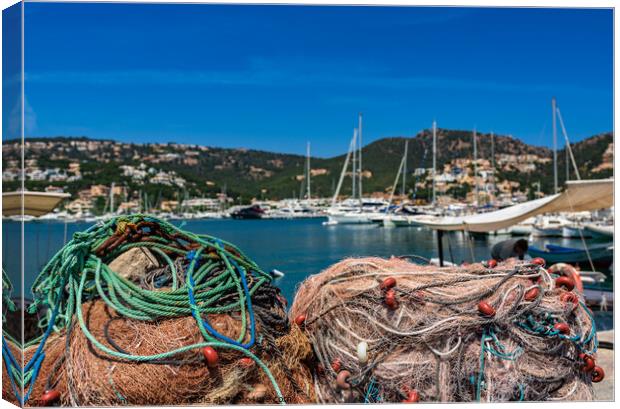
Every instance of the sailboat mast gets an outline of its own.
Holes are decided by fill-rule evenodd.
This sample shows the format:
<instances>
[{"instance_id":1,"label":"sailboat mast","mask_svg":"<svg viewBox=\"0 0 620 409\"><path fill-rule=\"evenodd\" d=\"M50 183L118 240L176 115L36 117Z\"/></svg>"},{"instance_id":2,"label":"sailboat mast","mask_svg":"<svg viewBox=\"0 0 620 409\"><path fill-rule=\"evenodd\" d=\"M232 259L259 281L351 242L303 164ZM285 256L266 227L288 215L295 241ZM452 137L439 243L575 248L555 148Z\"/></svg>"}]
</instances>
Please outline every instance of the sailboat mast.
<instances>
[{"instance_id":1,"label":"sailboat mast","mask_svg":"<svg viewBox=\"0 0 620 409\"><path fill-rule=\"evenodd\" d=\"M496 181L495 174L496 170L495 163L495 153L494 132L491 132L491 158L492 174L493 192L493 196L495 196L496 192Z\"/></svg>"},{"instance_id":2,"label":"sailboat mast","mask_svg":"<svg viewBox=\"0 0 620 409\"><path fill-rule=\"evenodd\" d=\"M357 188L357 144L358 130L354 129L353 143L352 162L352 198L354 199L356 198Z\"/></svg>"},{"instance_id":3,"label":"sailboat mast","mask_svg":"<svg viewBox=\"0 0 620 409\"><path fill-rule=\"evenodd\" d=\"M310 154L310 142L307 142L307 165L306 163L307 169L307 200L309 201L311 197L311 175Z\"/></svg>"},{"instance_id":4,"label":"sailboat mast","mask_svg":"<svg viewBox=\"0 0 620 409\"><path fill-rule=\"evenodd\" d=\"M335 207L337 199L341 189L343 182L348 166L349 161L352 155L354 148L354 144L355 132L353 136L350 143L349 150L347 154L337 186L332 199L331 208Z\"/></svg>"},{"instance_id":5,"label":"sailboat mast","mask_svg":"<svg viewBox=\"0 0 620 409\"><path fill-rule=\"evenodd\" d=\"M409 140L406 140L405 145L403 161L403 168L402 189L402 195L406 197L406 178L407 164L408 146Z\"/></svg>"},{"instance_id":6,"label":"sailboat mast","mask_svg":"<svg viewBox=\"0 0 620 409\"><path fill-rule=\"evenodd\" d=\"M479 189L477 177L478 176L477 163L477 133L476 128L474 128L473 133L473 143L474 165L474 173L475 195L475 201L476 205L479 205Z\"/></svg>"},{"instance_id":7,"label":"sailboat mast","mask_svg":"<svg viewBox=\"0 0 620 409\"><path fill-rule=\"evenodd\" d=\"M557 140L556 117L556 100L554 96L552 99L552 115L553 137L553 155L554 177L554 193L558 193L558 182L557 159Z\"/></svg>"},{"instance_id":8,"label":"sailboat mast","mask_svg":"<svg viewBox=\"0 0 620 409\"><path fill-rule=\"evenodd\" d=\"M360 112L358 116L358 123L359 145L359 179L358 188L360 200L361 202L362 196L362 181L363 177L362 160L362 146L363 148L362 139L362 113Z\"/></svg>"},{"instance_id":9,"label":"sailboat mast","mask_svg":"<svg viewBox=\"0 0 620 409\"><path fill-rule=\"evenodd\" d=\"M432 126L433 145L432 146L433 159L432 164L433 162L432 177L432 203L435 204L436 202L436 160L437 135L436 134L436 122L434 119Z\"/></svg>"}]
</instances>

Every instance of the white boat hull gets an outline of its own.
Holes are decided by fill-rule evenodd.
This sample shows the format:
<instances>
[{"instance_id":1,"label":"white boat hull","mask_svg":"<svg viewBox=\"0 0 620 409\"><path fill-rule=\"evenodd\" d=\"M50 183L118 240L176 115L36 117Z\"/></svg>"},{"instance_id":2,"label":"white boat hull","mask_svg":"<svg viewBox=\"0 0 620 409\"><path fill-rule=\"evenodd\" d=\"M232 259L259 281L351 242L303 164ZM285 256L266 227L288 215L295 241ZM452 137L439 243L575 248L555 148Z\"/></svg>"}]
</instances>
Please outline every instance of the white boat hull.
<instances>
[{"instance_id":1,"label":"white boat hull","mask_svg":"<svg viewBox=\"0 0 620 409\"><path fill-rule=\"evenodd\" d=\"M574 227L566 226L562 228L562 237L565 238L580 238L582 237L587 238L591 237L591 234L585 230L586 229L582 230L580 228L576 227Z\"/></svg>"},{"instance_id":2,"label":"white boat hull","mask_svg":"<svg viewBox=\"0 0 620 409\"><path fill-rule=\"evenodd\" d=\"M530 225L515 225L510 228L510 231L511 235L516 236L527 236L531 234L533 229L534 228Z\"/></svg>"},{"instance_id":3,"label":"white boat hull","mask_svg":"<svg viewBox=\"0 0 620 409\"><path fill-rule=\"evenodd\" d=\"M343 214L341 215L332 215L328 216L328 220L327 224L331 225L334 224L344 225L349 224L372 224L373 222L369 215L363 214Z\"/></svg>"},{"instance_id":4,"label":"white boat hull","mask_svg":"<svg viewBox=\"0 0 620 409\"><path fill-rule=\"evenodd\" d=\"M563 232L562 233L562 228L543 228L533 227L532 232L532 236L537 237L561 237Z\"/></svg>"}]
</instances>

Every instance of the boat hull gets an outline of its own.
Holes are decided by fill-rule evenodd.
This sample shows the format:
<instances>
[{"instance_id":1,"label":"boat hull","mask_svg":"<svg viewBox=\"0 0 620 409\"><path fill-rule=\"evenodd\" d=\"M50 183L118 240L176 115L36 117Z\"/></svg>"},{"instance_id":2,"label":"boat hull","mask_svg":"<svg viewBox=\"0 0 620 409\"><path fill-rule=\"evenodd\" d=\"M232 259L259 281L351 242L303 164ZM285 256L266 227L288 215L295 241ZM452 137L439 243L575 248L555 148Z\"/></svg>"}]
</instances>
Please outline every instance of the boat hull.
<instances>
[{"instance_id":1,"label":"boat hull","mask_svg":"<svg viewBox=\"0 0 620 409\"><path fill-rule=\"evenodd\" d=\"M535 237L561 237L562 235L562 228L543 228L533 227L532 232L531 234Z\"/></svg>"},{"instance_id":2,"label":"boat hull","mask_svg":"<svg viewBox=\"0 0 620 409\"><path fill-rule=\"evenodd\" d=\"M562 237L565 238L580 238L582 237L587 238L592 237L590 233L577 227L574 227L566 226L562 228Z\"/></svg>"},{"instance_id":3,"label":"boat hull","mask_svg":"<svg viewBox=\"0 0 620 409\"><path fill-rule=\"evenodd\" d=\"M547 245L547 249L542 249L532 246L529 247L528 252L532 258L539 257L543 258L549 266L557 263L582 264L585 266L589 265L588 254L592 260L593 264L597 266L606 267L610 265L613 259L613 251L607 246L602 247L590 248L587 253L584 249L578 249L564 248L559 246Z\"/></svg>"},{"instance_id":4,"label":"boat hull","mask_svg":"<svg viewBox=\"0 0 620 409\"><path fill-rule=\"evenodd\" d=\"M343 225L352 224L356 225L363 224L372 224L373 222L371 218L367 215L361 214L345 214L341 215L332 215L328 216L328 224L336 224Z\"/></svg>"}]
</instances>

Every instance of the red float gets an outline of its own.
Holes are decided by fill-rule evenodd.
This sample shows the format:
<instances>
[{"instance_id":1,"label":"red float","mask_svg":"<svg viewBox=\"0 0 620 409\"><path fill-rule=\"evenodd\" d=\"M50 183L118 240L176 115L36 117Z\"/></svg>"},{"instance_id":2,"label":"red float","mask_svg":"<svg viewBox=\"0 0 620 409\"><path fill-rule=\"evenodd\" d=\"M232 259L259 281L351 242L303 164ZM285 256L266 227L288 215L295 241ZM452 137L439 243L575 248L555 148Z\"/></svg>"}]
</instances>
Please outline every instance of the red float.
<instances>
[{"instance_id":1,"label":"red float","mask_svg":"<svg viewBox=\"0 0 620 409\"><path fill-rule=\"evenodd\" d=\"M498 263L495 259L491 259L487 261L487 267L492 269L493 268L497 267Z\"/></svg>"},{"instance_id":2,"label":"red float","mask_svg":"<svg viewBox=\"0 0 620 409\"><path fill-rule=\"evenodd\" d=\"M349 378L351 374L348 370L343 370L339 372L337 376L336 381L337 386L341 389L348 389L350 388L350 384L348 382Z\"/></svg>"},{"instance_id":3,"label":"red float","mask_svg":"<svg viewBox=\"0 0 620 409\"><path fill-rule=\"evenodd\" d=\"M384 279L380 285L380 289L383 290L389 289L393 288L396 284L396 279L393 277L388 277Z\"/></svg>"},{"instance_id":4,"label":"red float","mask_svg":"<svg viewBox=\"0 0 620 409\"><path fill-rule=\"evenodd\" d=\"M298 326L302 326L304 323L306 319L306 315L302 314L298 316L297 316L294 321Z\"/></svg>"},{"instance_id":5,"label":"red float","mask_svg":"<svg viewBox=\"0 0 620 409\"><path fill-rule=\"evenodd\" d=\"M415 403L419 402L419 397L420 399L419 393L416 391L409 391L407 394L407 399L406 399L401 402L406 403Z\"/></svg>"},{"instance_id":6,"label":"red float","mask_svg":"<svg viewBox=\"0 0 620 409\"><path fill-rule=\"evenodd\" d=\"M532 288L525 293L524 298L527 301L532 301L538 298L540 291L538 287L533 287L535 288Z\"/></svg>"},{"instance_id":7,"label":"red float","mask_svg":"<svg viewBox=\"0 0 620 409\"><path fill-rule=\"evenodd\" d=\"M544 259L540 257L535 257L537 258L532 259L532 264L535 264L541 266L545 266L546 263Z\"/></svg>"},{"instance_id":8,"label":"red float","mask_svg":"<svg viewBox=\"0 0 620 409\"><path fill-rule=\"evenodd\" d=\"M40 399L40 402L42 406L50 406L56 402L60 399L60 393L56 390L46 390Z\"/></svg>"},{"instance_id":9,"label":"red float","mask_svg":"<svg viewBox=\"0 0 620 409\"><path fill-rule=\"evenodd\" d=\"M583 359L583 364L581 368L583 372L587 372L585 373L592 372L595 368L596 366L595 361L591 356L585 355Z\"/></svg>"},{"instance_id":10,"label":"red float","mask_svg":"<svg viewBox=\"0 0 620 409\"><path fill-rule=\"evenodd\" d=\"M394 290L390 289L386 291L385 298L385 303L388 307L389 309L394 310L398 308L398 302L396 299L396 294Z\"/></svg>"},{"instance_id":11,"label":"red float","mask_svg":"<svg viewBox=\"0 0 620 409\"><path fill-rule=\"evenodd\" d=\"M558 277L555 281L555 286L558 287L562 287L566 289L567 291L571 291L574 289L575 285L574 281L570 278L565 276L560 276L562 277Z\"/></svg>"},{"instance_id":12,"label":"red float","mask_svg":"<svg viewBox=\"0 0 620 409\"><path fill-rule=\"evenodd\" d=\"M341 368L341 363L339 359L337 358L333 360L331 364L332 369L336 372L339 372Z\"/></svg>"},{"instance_id":13,"label":"red float","mask_svg":"<svg viewBox=\"0 0 620 409\"><path fill-rule=\"evenodd\" d=\"M248 368L253 366L255 362L254 361L254 360L248 357L244 357L239 359L239 362L241 366L246 367Z\"/></svg>"},{"instance_id":14,"label":"red float","mask_svg":"<svg viewBox=\"0 0 620 409\"><path fill-rule=\"evenodd\" d=\"M570 328L568 324L563 322L559 323L556 323L553 328L559 332L560 333L566 335L570 333Z\"/></svg>"},{"instance_id":15,"label":"red float","mask_svg":"<svg viewBox=\"0 0 620 409\"><path fill-rule=\"evenodd\" d=\"M596 365L592 372L592 382L593 382L597 383L602 381L603 380L605 376L605 372L604 371L601 367L597 366Z\"/></svg>"},{"instance_id":16,"label":"red float","mask_svg":"<svg viewBox=\"0 0 620 409\"><path fill-rule=\"evenodd\" d=\"M578 304L579 300L578 296L574 293L570 292L565 292L560 295L560 300L565 303L571 303L575 306Z\"/></svg>"},{"instance_id":17,"label":"red float","mask_svg":"<svg viewBox=\"0 0 620 409\"><path fill-rule=\"evenodd\" d=\"M207 365L209 368L213 368L217 366L219 359L217 351L213 348L209 346L202 348L202 352L204 357L207 362Z\"/></svg>"},{"instance_id":18,"label":"red float","mask_svg":"<svg viewBox=\"0 0 620 409\"><path fill-rule=\"evenodd\" d=\"M481 314L486 316L489 317L493 317L496 313L496 312L495 308L491 306L488 302L484 301L480 301L478 304L478 310Z\"/></svg>"}]
</instances>

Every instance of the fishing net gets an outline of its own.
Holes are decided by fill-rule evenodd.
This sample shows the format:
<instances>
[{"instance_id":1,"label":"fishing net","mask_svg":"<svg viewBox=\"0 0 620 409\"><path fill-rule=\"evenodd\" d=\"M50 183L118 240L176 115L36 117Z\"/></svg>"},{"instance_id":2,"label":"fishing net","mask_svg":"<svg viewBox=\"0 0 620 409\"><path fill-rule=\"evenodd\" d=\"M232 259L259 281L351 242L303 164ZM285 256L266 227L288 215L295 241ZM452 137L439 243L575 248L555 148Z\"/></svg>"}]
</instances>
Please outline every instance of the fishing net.
<instances>
[{"instance_id":1,"label":"fishing net","mask_svg":"<svg viewBox=\"0 0 620 409\"><path fill-rule=\"evenodd\" d=\"M528 400L589 400L593 398L592 381L600 381L605 372L594 363L597 344L594 322L581 294L571 291L574 284L569 277L551 275L540 264L509 262L491 268L481 264L444 268L416 265L400 259L361 258L347 259L304 281L298 290L289 315L308 335L316 357L313 373L318 401L325 403L348 402L455 402Z\"/></svg>"},{"instance_id":2,"label":"fishing net","mask_svg":"<svg viewBox=\"0 0 620 409\"><path fill-rule=\"evenodd\" d=\"M285 301L272 283L272 276L262 270L233 245L213 237L184 231L167 222L142 215L115 218L79 233L50 260L35 281L32 290L34 299L29 312L46 311L39 323L43 335L24 345L24 368L15 341L3 336L4 371L10 382L3 386L5 391L9 390L13 401L29 405L47 405L55 403L77 406L260 402L307 402L315 400L310 373L305 363L312 353L308 340L298 328L290 328L284 308ZM115 260L136 249L148 249L153 262L142 275L120 274L109 267Z\"/></svg>"}]
</instances>

